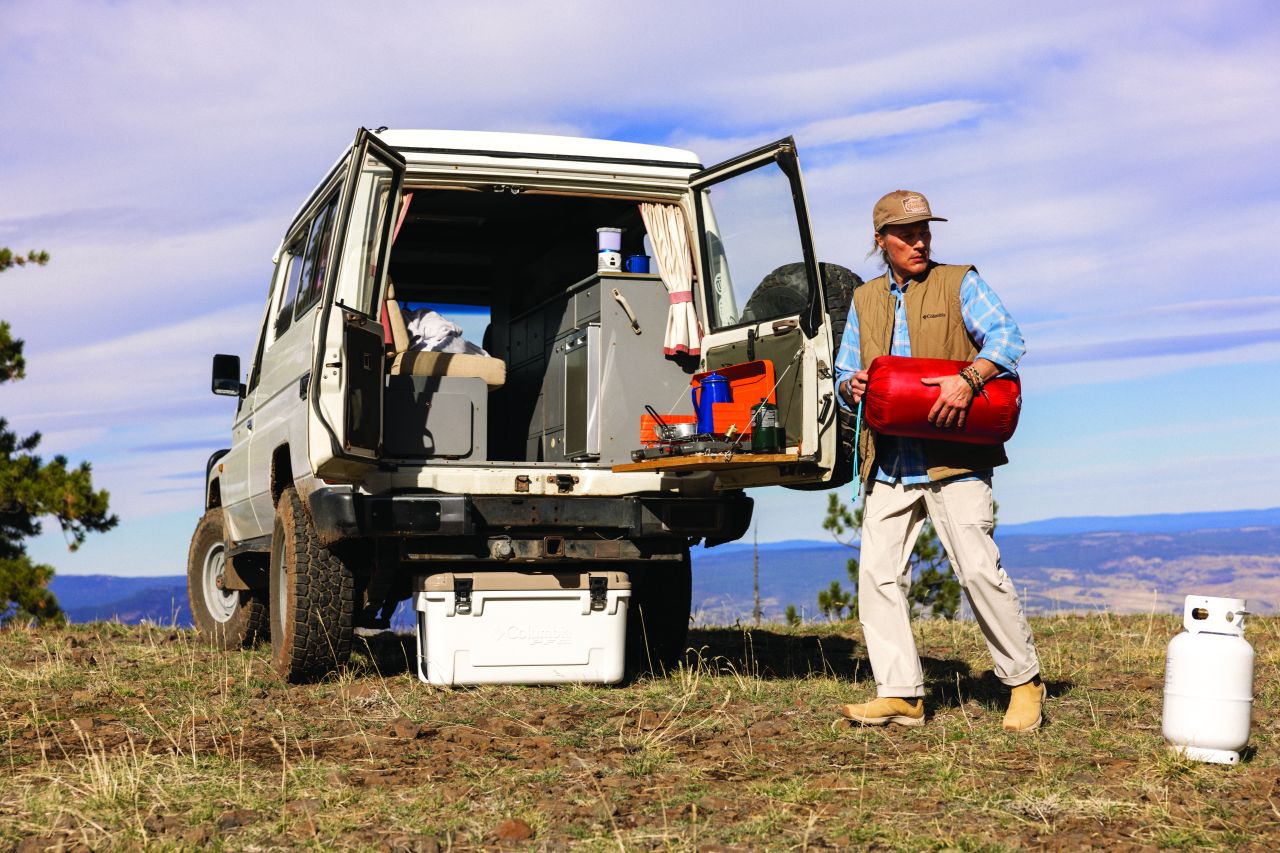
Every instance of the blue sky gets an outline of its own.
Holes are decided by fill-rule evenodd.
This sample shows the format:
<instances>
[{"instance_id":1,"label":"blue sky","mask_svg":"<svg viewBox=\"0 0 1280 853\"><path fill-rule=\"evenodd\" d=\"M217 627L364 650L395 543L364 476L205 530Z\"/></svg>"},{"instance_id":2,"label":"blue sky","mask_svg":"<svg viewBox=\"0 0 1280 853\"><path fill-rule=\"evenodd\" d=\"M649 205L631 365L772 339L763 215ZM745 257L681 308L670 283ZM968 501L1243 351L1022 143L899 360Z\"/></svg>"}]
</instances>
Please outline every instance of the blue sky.
<instances>
[{"instance_id":1,"label":"blue sky","mask_svg":"<svg viewBox=\"0 0 1280 853\"><path fill-rule=\"evenodd\" d=\"M27 342L28 379L0 389L0 410L18 430L44 432L43 452L89 460L123 522L70 556L55 528L31 549L62 572L180 573L199 506L204 459L229 437L232 405L206 391L212 352L249 354L277 243L296 206L361 125L552 132L692 147L707 164L791 132L798 138L819 255L869 276L870 208L880 193L902 186L922 190L949 221L934 227L937 258L976 264L1019 320L1028 339L1022 423L995 483L1003 520L1260 507L1280 505L1277 380L1280 364L1280 288L1272 266L1280 217L1280 11L1268 2L1007 4L800 4L728 3L370 3L356 11L337 3L6 3L0 39L0 86L7 114L0 144L0 245L50 250L50 266L6 272L0 280L0 313ZM758 490L759 539L819 538L825 495Z\"/></svg>"}]
</instances>

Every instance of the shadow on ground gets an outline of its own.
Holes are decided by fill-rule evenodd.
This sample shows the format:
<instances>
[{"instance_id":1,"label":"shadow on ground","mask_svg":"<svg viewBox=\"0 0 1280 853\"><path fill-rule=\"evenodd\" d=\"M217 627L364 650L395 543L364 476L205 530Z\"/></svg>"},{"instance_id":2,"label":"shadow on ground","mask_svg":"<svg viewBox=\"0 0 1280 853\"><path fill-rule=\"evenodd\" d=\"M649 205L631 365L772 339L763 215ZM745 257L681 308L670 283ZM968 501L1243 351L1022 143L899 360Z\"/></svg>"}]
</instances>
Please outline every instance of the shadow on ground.
<instances>
[{"instance_id":1,"label":"shadow on ground","mask_svg":"<svg viewBox=\"0 0 1280 853\"><path fill-rule=\"evenodd\" d=\"M821 636L781 633L765 629L723 628L696 628L689 631L686 662L690 667L699 665L720 673L775 680L823 676L851 682L851 690L870 698L874 685L866 653L852 638L835 635ZM1007 702L1009 689L989 669L976 673L965 660L924 656L921 661L925 676L927 706L935 709L961 706L972 701L1000 710ZM416 640L414 634L386 632L367 638L356 637L352 663L357 675L365 672L390 676L416 670ZM1045 681L1050 699L1068 692L1073 685L1069 680Z\"/></svg>"}]
</instances>

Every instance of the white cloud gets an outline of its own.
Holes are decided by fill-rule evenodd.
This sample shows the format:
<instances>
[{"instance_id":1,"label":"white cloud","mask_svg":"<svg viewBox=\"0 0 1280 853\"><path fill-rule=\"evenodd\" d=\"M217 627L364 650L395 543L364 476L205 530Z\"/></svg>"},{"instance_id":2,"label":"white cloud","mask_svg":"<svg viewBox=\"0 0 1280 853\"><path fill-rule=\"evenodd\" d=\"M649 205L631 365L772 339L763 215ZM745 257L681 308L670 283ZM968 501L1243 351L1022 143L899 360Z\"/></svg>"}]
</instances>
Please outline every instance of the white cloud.
<instances>
[{"instance_id":1,"label":"white cloud","mask_svg":"<svg viewBox=\"0 0 1280 853\"><path fill-rule=\"evenodd\" d=\"M1034 360L1071 346L1275 329L1277 280L1266 262L1280 215L1273 153L1280 144L1279 20L1265 2L1084 3L1010 10L1002 3L934 4L905 16L901 9L819 1L786 11L764 3L651 4L624 19L593 4L383 2L357 10L338 3L54 4L9 2L0 39L0 86L6 94L6 126L0 140L0 244L51 250L51 265L4 275L0 312L28 342L29 379L0 390L0 410L16 424L48 431L47 447L86 455L131 514L156 511L167 474L201 464L199 448L130 452L226 433L227 409L207 394L208 356L217 350L249 355L274 248L295 208L361 124L592 134L692 146L707 163L790 132L799 140L820 255L868 275L869 211L878 194L901 185L923 189L950 222L934 230L940 258L976 262L1029 332L1028 385L1044 395L1069 393L1089 371ZM1276 345L1265 343L1110 363L1101 382L1168 375L1207 364L1252 370L1276 360Z\"/></svg>"}]
</instances>

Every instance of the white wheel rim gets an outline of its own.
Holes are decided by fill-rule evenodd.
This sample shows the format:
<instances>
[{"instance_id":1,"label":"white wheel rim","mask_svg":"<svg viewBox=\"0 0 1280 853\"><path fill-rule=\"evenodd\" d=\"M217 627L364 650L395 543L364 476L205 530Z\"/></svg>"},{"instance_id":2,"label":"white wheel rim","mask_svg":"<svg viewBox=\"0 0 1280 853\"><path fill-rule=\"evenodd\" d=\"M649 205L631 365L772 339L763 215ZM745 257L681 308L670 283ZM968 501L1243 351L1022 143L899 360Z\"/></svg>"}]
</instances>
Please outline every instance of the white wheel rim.
<instances>
[{"instance_id":1,"label":"white wheel rim","mask_svg":"<svg viewBox=\"0 0 1280 853\"><path fill-rule=\"evenodd\" d=\"M235 615L239 604L239 596L237 591L224 589L223 584L225 579L226 565L225 546L219 542L209 547L203 562L202 578L205 606L208 613L216 622L225 623Z\"/></svg>"}]
</instances>

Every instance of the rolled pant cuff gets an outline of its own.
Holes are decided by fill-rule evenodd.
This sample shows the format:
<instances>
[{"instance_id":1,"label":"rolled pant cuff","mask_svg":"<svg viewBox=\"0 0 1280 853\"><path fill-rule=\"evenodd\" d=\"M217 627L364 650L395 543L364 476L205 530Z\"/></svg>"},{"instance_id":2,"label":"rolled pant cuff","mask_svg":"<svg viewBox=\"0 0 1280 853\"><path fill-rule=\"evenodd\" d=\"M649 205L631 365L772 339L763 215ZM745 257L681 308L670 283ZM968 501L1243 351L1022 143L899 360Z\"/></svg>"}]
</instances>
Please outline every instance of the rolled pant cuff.
<instances>
[{"instance_id":1,"label":"rolled pant cuff","mask_svg":"<svg viewBox=\"0 0 1280 853\"><path fill-rule=\"evenodd\" d=\"M923 685L907 686L895 686L886 685L882 686L877 686L877 698L924 698L924 690Z\"/></svg>"},{"instance_id":2,"label":"rolled pant cuff","mask_svg":"<svg viewBox=\"0 0 1280 853\"><path fill-rule=\"evenodd\" d=\"M1002 683L1011 687L1020 685L1028 682L1040 674L1039 668L1038 664L1029 667L1021 673L1010 676L997 676Z\"/></svg>"}]
</instances>

